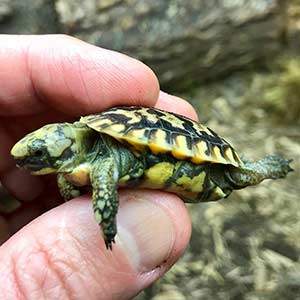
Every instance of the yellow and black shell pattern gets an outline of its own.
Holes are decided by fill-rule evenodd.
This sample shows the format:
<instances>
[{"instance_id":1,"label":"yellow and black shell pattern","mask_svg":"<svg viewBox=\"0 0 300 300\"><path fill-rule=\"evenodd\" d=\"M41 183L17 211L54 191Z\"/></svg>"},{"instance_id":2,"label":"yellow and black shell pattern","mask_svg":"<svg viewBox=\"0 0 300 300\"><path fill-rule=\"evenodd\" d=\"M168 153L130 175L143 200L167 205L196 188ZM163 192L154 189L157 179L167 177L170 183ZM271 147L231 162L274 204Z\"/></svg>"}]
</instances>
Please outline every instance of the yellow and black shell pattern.
<instances>
[{"instance_id":1,"label":"yellow and black shell pattern","mask_svg":"<svg viewBox=\"0 0 300 300\"><path fill-rule=\"evenodd\" d=\"M203 125L183 116L161 110L154 108L150 108L134 106L126 107L115 107L101 113L82 117L80 121L96 131L106 134L116 139L122 143L129 144L136 150L141 152L148 148L154 154L158 154L167 153L180 160L189 160L196 164L200 164L209 162L213 163L230 164L238 167L242 165L242 162L232 146L225 140L217 135L214 131Z\"/></svg>"}]
</instances>

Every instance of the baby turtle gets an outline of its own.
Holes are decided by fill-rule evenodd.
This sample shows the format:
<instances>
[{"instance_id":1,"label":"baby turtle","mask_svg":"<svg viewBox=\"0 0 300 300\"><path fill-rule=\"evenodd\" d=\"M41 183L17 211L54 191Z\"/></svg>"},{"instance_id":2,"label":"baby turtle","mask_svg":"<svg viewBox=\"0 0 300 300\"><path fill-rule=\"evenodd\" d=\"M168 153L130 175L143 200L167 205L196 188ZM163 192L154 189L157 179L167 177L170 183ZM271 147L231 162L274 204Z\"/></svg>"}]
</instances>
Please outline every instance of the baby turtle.
<instances>
[{"instance_id":1,"label":"baby turtle","mask_svg":"<svg viewBox=\"0 0 300 300\"><path fill-rule=\"evenodd\" d=\"M174 193L182 197L185 202L193 202L214 201L226 197L235 189L241 189L247 186L255 185L268 178L272 179L283 178L292 170L289 165L291 161L275 155L266 157L256 162L251 162L240 158L231 145L207 127L182 116L157 109L131 106L133 107L115 107L101 113L82 117L79 122L49 124L27 135L12 147L11 153L15 159L18 166L30 170L32 174L39 175L57 173L57 180L60 193L66 200L79 196L83 186L91 185L93 192L93 208L96 220L102 227L106 247L111 249L117 232L116 223L116 216L118 208L118 197L117 190L118 186L138 186L142 188L159 189Z\"/></svg>"}]
</instances>

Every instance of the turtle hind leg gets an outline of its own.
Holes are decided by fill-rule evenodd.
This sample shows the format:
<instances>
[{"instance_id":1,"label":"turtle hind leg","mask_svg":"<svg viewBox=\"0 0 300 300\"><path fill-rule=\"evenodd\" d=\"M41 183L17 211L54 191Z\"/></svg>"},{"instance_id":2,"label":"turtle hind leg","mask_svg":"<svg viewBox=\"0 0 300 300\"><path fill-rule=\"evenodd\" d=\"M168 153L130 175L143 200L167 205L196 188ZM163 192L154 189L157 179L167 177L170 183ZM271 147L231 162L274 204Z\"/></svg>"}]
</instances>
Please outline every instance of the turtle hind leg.
<instances>
[{"instance_id":1,"label":"turtle hind leg","mask_svg":"<svg viewBox=\"0 0 300 300\"><path fill-rule=\"evenodd\" d=\"M239 168L232 167L230 170L230 178L236 186L241 188L247 186L251 185L255 185L266 179L276 179L285 178L289 172L294 170L289 166L292 160L288 160L278 155L269 155L264 158L256 162L244 161L244 166Z\"/></svg>"},{"instance_id":2,"label":"turtle hind leg","mask_svg":"<svg viewBox=\"0 0 300 300\"><path fill-rule=\"evenodd\" d=\"M265 174L266 178L273 179L285 178L289 172L295 171L291 168L290 163L294 160L290 159L288 160L278 155L269 155L264 158L258 162L261 165L265 168Z\"/></svg>"},{"instance_id":3,"label":"turtle hind leg","mask_svg":"<svg viewBox=\"0 0 300 300\"><path fill-rule=\"evenodd\" d=\"M90 177L93 190L93 207L95 218L97 222L102 228L105 244L107 249L112 249L112 245L115 241L114 239L117 232L116 221L116 216L118 208L118 197L117 193L118 171L116 164L113 158L107 158L95 164L94 168L92 170Z\"/></svg>"}]
</instances>

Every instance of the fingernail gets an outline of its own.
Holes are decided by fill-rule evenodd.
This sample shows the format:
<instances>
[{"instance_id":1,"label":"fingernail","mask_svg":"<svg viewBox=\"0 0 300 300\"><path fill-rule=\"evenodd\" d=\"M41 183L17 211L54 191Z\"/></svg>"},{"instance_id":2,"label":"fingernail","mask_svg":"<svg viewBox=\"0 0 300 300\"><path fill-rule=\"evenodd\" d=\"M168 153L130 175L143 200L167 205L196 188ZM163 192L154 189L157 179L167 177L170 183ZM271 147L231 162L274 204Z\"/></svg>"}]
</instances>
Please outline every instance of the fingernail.
<instances>
[{"instance_id":1,"label":"fingernail","mask_svg":"<svg viewBox=\"0 0 300 300\"><path fill-rule=\"evenodd\" d=\"M118 240L122 245L123 250L127 253L128 259L132 266L139 272L145 272L153 270L167 260L171 252L175 239L175 227L171 218L166 212L164 207L153 201L144 197L149 197L148 194L139 194L140 199L134 194L129 194L125 197L132 198L124 202L119 211L118 218Z\"/></svg>"}]
</instances>

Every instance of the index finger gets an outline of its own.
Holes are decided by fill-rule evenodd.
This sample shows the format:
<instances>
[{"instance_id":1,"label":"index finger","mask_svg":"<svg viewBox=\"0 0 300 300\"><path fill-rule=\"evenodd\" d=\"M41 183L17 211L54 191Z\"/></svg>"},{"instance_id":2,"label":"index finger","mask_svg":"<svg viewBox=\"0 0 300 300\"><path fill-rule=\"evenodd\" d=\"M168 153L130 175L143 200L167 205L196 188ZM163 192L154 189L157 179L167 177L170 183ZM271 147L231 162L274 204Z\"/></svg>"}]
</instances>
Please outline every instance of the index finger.
<instances>
[{"instance_id":1,"label":"index finger","mask_svg":"<svg viewBox=\"0 0 300 300\"><path fill-rule=\"evenodd\" d=\"M80 115L100 111L111 106L122 105L136 105L151 106L155 104L159 93L159 86L158 81L152 70L142 63L125 55L88 44L77 39L61 35L25 36L0 35L0 63L1 67L0 76L1 87L0 92L0 115L24 115L40 113L46 111L49 106L54 109L71 115Z\"/></svg>"}]
</instances>

